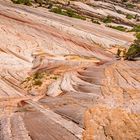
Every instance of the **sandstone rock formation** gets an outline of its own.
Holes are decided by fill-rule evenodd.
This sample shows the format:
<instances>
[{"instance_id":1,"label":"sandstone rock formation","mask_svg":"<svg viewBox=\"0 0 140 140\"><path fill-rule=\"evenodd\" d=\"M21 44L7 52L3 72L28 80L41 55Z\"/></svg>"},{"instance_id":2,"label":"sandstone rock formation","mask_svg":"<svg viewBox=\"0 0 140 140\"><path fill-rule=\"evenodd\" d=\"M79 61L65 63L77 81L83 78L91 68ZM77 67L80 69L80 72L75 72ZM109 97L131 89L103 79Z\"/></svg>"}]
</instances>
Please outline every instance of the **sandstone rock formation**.
<instances>
[{"instance_id":1,"label":"sandstone rock formation","mask_svg":"<svg viewBox=\"0 0 140 140\"><path fill-rule=\"evenodd\" d=\"M41 7L37 8L13 4L7 0L7 1L0 0L0 83L0 140L76 140L80 139L89 140L136 140L140 139L140 92L140 61L125 61L117 60L113 51L119 46L128 48L129 44L133 42L134 38L133 34L119 31L100 25L89 22L52 13L46 9ZM83 6L85 8L85 3L77 2L73 2L73 4Z\"/></svg>"},{"instance_id":2,"label":"sandstone rock formation","mask_svg":"<svg viewBox=\"0 0 140 140\"><path fill-rule=\"evenodd\" d=\"M123 110L119 108L112 109L105 107L97 107L90 109L87 113L86 111L85 120L85 125L86 129L84 133L84 138L82 139L89 140L93 139L100 140L108 140L112 139L119 140L121 139L126 140L124 139L130 140L135 139L139 139L140 129L139 131L140 123L140 115L134 113L130 113ZM137 123L134 121L137 120Z\"/></svg>"}]
</instances>

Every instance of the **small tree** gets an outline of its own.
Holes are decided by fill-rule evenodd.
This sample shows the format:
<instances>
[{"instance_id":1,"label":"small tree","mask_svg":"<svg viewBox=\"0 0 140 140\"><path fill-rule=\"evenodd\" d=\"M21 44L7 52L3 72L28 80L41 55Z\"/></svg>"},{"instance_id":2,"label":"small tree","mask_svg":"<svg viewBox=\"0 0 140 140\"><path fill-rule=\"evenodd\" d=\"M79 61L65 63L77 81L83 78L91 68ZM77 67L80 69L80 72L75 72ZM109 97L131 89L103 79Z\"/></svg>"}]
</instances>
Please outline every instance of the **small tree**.
<instances>
[{"instance_id":1,"label":"small tree","mask_svg":"<svg viewBox=\"0 0 140 140\"><path fill-rule=\"evenodd\" d=\"M126 54L125 55L125 59L130 60L135 60L133 59L139 56L140 56L140 39L136 39L134 42L129 48Z\"/></svg>"}]
</instances>

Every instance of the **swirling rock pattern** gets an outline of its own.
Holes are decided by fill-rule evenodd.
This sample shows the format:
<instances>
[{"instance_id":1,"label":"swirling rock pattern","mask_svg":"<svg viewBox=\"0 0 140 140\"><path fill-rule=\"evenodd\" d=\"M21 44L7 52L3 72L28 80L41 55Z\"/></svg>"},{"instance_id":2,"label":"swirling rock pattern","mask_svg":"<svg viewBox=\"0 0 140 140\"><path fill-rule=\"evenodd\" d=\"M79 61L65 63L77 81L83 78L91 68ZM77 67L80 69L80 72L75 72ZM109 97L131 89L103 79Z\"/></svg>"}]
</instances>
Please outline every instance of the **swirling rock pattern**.
<instances>
[{"instance_id":1,"label":"swirling rock pattern","mask_svg":"<svg viewBox=\"0 0 140 140\"><path fill-rule=\"evenodd\" d=\"M140 92L140 61L125 61L117 60L111 50L113 46L126 46L132 42L134 38L131 34L122 32L88 22L59 15L54 14L49 12L45 9L14 5L12 3L0 0L0 83L0 140L75 140L79 139L90 140L136 140L140 139ZM40 82L40 86L34 81Z\"/></svg>"}]
</instances>

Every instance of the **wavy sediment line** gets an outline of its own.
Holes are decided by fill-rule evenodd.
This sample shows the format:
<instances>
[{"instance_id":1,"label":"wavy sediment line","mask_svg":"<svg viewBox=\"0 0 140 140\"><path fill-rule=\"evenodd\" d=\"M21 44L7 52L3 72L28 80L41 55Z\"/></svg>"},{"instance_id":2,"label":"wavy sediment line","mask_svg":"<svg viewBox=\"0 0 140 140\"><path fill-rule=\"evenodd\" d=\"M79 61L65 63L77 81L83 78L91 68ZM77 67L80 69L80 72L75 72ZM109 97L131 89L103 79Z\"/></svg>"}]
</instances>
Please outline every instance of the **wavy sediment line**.
<instances>
[{"instance_id":1,"label":"wavy sediment line","mask_svg":"<svg viewBox=\"0 0 140 140\"><path fill-rule=\"evenodd\" d=\"M113 55L108 50L114 46L112 45L123 45L131 43L134 39L131 34L126 33L122 33L118 31L97 25L84 21L53 14L43 9L36 9L24 6L21 9L18 5L11 6L5 2L0 3L0 38L1 42L0 49L0 126L0 138L3 140L18 138L24 140L32 139L45 140L49 137L49 140L78 140L76 139L92 140L92 138L99 139L118 139L117 135L114 135L119 131L114 128L124 128L122 130L131 130L132 134L128 136L134 139L134 135L139 139L140 129L139 123L140 104L139 99L140 87L140 75L138 72L140 68L140 62L138 61L133 62L125 61L117 61ZM118 121L124 123L124 125L117 123L117 119L114 121L112 116L117 116ZM36 81L41 81L41 85L36 85ZM134 130L133 128L134 122L138 122ZM124 131L120 134L121 135L125 135ZM130 125L130 129L125 126ZM136 113L136 117L132 116ZM124 119L128 119L125 123ZM37 15L37 10L40 12ZM120 136L120 139L125 138ZM122 118L118 115L122 115ZM93 135L93 129L95 133Z\"/></svg>"}]
</instances>

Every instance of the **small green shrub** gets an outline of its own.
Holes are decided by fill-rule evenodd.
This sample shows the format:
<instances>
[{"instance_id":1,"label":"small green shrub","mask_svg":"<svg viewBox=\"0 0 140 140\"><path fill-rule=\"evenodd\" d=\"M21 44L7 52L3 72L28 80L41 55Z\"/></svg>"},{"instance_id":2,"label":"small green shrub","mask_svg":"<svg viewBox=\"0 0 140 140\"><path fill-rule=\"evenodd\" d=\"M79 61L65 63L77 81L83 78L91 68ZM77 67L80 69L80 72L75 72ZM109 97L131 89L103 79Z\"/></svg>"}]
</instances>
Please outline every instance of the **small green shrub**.
<instances>
[{"instance_id":1,"label":"small green shrub","mask_svg":"<svg viewBox=\"0 0 140 140\"><path fill-rule=\"evenodd\" d=\"M73 17L74 13L74 11L70 10L69 8L66 12L69 17Z\"/></svg>"},{"instance_id":2,"label":"small green shrub","mask_svg":"<svg viewBox=\"0 0 140 140\"><path fill-rule=\"evenodd\" d=\"M87 19L85 17L78 14L74 11L70 9L63 9L60 7L54 7L56 8L52 8L51 7L50 12L52 12L63 15L71 17L80 19L85 20Z\"/></svg>"},{"instance_id":3,"label":"small green shrub","mask_svg":"<svg viewBox=\"0 0 140 140\"><path fill-rule=\"evenodd\" d=\"M133 15L127 14L126 17L128 19L134 19L135 17Z\"/></svg>"},{"instance_id":4,"label":"small green shrub","mask_svg":"<svg viewBox=\"0 0 140 140\"><path fill-rule=\"evenodd\" d=\"M140 32L140 25L135 25L131 31L134 32Z\"/></svg>"},{"instance_id":5,"label":"small green shrub","mask_svg":"<svg viewBox=\"0 0 140 140\"><path fill-rule=\"evenodd\" d=\"M139 39L140 39L140 32L138 33L136 33L136 38Z\"/></svg>"},{"instance_id":6,"label":"small green shrub","mask_svg":"<svg viewBox=\"0 0 140 140\"><path fill-rule=\"evenodd\" d=\"M28 6L32 5L31 0L12 0L13 3L17 4L21 4L28 5Z\"/></svg>"},{"instance_id":7,"label":"small green shrub","mask_svg":"<svg viewBox=\"0 0 140 140\"><path fill-rule=\"evenodd\" d=\"M126 6L128 8L134 8L136 6L130 3L127 3Z\"/></svg>"},{"instance_id":8,"label":"small green shrub","mask_svg":"<svg viewBox=\"0 0 140 140\"><path fill-rule=\"evenodd\" d=\"M51 7L50 12L52 12L60 14L62 13L62 11L60 7L54 7L56 8L52 8Z\"/></svg>"},{"instance_id":9,"label":"small green shrub","mask_svg":"<svg viewBox=\"0 0 140 140\"><path fill-rule=\"evenodd\" d=\"M75 14L71 17L79 19L85 20L87 19L83 16L76 14Z\"/></svg>"},{"instance_id":10,"label":"small green shrub","mask_svg":"<svg viewBox=\"0 0 140 140\"><path fill-rule=\"evenodd\" d=\"M105 23L111 23L112 21L112 17L108 16L104 18L103 21Z\"/></svg>"},{"instance_id":11,"label":"small green shrub","mask_svg":"<svg viewBox=\"0 0 140 140\"><path fill-rule=\"evenodd\" d=\"M129 48L125 56L125 59L130 60L134 60L135 57L140 56L140 40L138 39L134 41L134 42Z\"/></svg>"},{"instance_id":12,"label":"small green shrub","mask_svg":"<svg viewBox=\"0 0 140 140\"><path fill-rule=\"evenodd\" d=\"M121 31L126 31L128 29L122 26L108 26L108 27Z\"/></svg>"},{"instance_id":13,"label":"small green shrub","mask_svg":"<svg viewBox=\"0 0 140 140\"><path fill-rule=\"evenodd\" d=\"M100 26L101 23L97 20L92 19L92 21L91 19L92 23L99 24Z\"/></svg>"}]
</instances>

